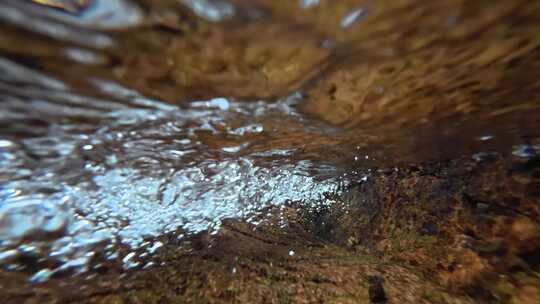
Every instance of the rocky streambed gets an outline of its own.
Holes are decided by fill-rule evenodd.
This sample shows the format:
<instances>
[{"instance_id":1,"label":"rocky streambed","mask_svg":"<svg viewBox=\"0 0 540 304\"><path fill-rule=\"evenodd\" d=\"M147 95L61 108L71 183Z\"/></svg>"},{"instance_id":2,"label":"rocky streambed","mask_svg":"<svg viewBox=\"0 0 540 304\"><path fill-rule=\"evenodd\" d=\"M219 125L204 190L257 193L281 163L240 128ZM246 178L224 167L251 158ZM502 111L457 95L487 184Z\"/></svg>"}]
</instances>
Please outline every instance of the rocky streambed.
<instances>
[{"instance_id":1,"label":"rocky streambed","mask_svg":"<svg viewBox=\"0 0 540 304\"><path fill-rule=\"evenodd\" d=\"M0 297L6 303L540 303L540 135L540 76L536 70L540 62L540 4L533 1L268 1L264 0L26 1L5 0L0 5Z\"/></svg>"}]
</instances>

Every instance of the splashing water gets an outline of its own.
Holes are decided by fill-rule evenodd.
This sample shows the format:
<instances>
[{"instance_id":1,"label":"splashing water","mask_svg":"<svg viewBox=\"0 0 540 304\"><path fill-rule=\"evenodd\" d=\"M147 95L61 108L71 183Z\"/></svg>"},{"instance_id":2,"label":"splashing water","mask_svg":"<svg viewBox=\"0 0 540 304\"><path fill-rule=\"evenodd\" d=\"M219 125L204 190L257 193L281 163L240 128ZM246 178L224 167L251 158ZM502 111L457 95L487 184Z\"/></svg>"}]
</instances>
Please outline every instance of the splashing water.
<instances>
[{"instance_id":1,"label":"splashing water","mask_svg":"<svg viewBox=\"0 0 540 304\"><path fill-rule=\"evenodd\" d=\"M416 16L428 16L448 9L435 6L399 8L387 17L377 3L359 7L356 3L325 1L286 1L276 6L269 1L183 0L172 1L84 0L7 0L0 2L0 167L0 264L5 270L26 271L33 282L42 282L59 273L84 273L91 270L99 259L116 260L126 269L149 266L145 259L165 246L159 236L170 235L179 237L203 232L216 233L225 219L238 219L256 226L264 220L269 207L279 209L294 201L311 206L331 195L338 195L353 182L366 182L369 176L357 170L382 162L390 168L396 161L420 161L470 153L476 156L510 147L515 157L528 158L538 155L538 142L524 144L517 139L525 129L534 139L539 106L532 99L535 82L519 82L520 55L524 67L536 40L498 43L492 45L523 45L506 58L493 50L477 56L486 46L470 47L475 56L456 56L454 50L460 43L477 41L477 28L489 29L499 14L487 12L467 15L452 11L451 27L444 17L417 23ZM512 15L514 6L508 3L493 10L503 16ZM465 82L473 66L482 78ZM502 96L477 95L497 87ZM510 80L500 71L515 71ZM431 35L436 28L444 38Z\"/></svg>"},{"instance_id":2,"label":"splashing water","mask_svg":"<svg viewBox=\"0 0 540 304\"><path fill-rule=\"evenodd\" d=\"M317 172L333 170L327 166L307 160L295 161L293 157L301 154L291 149L267 149L265 142L275 140L282 130L266 119L295 120L297 129L303 130L302 121L287 100L272 104L261 102L245 104L218 98L207 101L194 102L186 108L162 105L167 110L151 109L128 109L109 112L97 131L90 133L79 133L72 129L66 130L62 126L43 137L26 139L18 142L3 140L1 149L6 170L2 177L2 207L0 211L0 234L3 240L1 251L15 250L20 254L55 258L63 263L55 271L71 268L84 269L98 246L119 242L133 249L140 248L146 239L181 229L189 234L218 228L223 219L236 218L248 220L262 209L271 205L279 206L289 201L314 201L322 198L323 194L339 191L340 180L333 178L319 179ZM35 167L34 155L39 155L39 165ZM115 251L109 251L108 256L115 256ZM20 246L33 249L23 251ZM134 253L129 253L132 261Z\"/></svg>"}]
</instances>

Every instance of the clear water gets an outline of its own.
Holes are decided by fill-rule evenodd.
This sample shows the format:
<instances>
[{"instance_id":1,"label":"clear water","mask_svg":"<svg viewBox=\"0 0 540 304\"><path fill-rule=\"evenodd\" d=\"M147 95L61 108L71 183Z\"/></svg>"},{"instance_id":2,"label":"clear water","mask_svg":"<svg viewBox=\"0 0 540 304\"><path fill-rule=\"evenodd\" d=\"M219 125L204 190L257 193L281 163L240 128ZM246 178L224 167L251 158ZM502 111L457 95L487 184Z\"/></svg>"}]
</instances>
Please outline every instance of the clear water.
<instances>
[{"instance_id":1,"label":"clear water","mask_svg":"<svg viewBox=\"0 0 540 304\"><path fill-rule=\"evenodd\" d=\"M156 238L169 233L180 238L203 231L218 232L221 221L232 218L259 225L269 207L278 209L292 202L311 204L340 193L348 184L365 180L370 166L441 158L454 155L483 153L513 146L514 154L525 157L538 153L539 146L521 140L523 135L537 136L532 127L539 108L533 100L497 105L488 98L474 110L467 101L442 100L437 106L419 97L369 103L376 96L391 96L404 90L399 84L364 87L359 79L351 91L330 89L332 97L310 98L310 92L318 93L312 83L321 75L331 75L350 62L359 62L353 31L362 31L364 19L377 14L377 9L347 3L335 8L334 18L318 18L325 13L322 1L289 1L283 8L294 7L304 19L287 20L282 11L265 10L265 1L186 0L170 1L89 0L49 0L35 1L7 0L0 2L0 167L0 263L5 270L27 272L30 281L40 282L57 273L91 273L97 257L121 262L126 269L147 267L152 255L164 245ZM364 39L361 50L371 62L394 62L398 52L376 37ZM343 112L339 99L347 97L354 100L365 98L366 102ZM373 27L384 29L389 22L381 16ZM404 38L403 50L415 45ZM326 91L325 83L315 85ZM394 13L401 16L404 6ZM502 6L501 12L513 9Z\"/></svg>"},{"instance_id":2,"label":"clear water","mask_svg":"<svg viewBox=\"0 0 540 304\"><path fill-rule=\"evenodd\" d=\"M344 182L335 166L309 154L321 149L318 138L331 139L336 130L304 118L294 107L302 99L298 93L274 102L258 101L243 102L221 97L178 105L149 99L136 92L113 82L97 78L87 78L87 85L106 97L97 98L77 93L69 84L13 60L0 58L2 102L1 121L5 127L0 142L0 262L7 269L24 269L25 265L18 262L23 257L40 265L29 280L42 281L59 272L72 271L79 273L89 271L96 253L108 259L121 259L126 268L142 267L148 255L159 249L161 243L151 239L169 233L177 233L178 237L209 230L218 230L223 219L241 219L257 225L260 220L259 213L271 206L279 207L289 202L310 202L320 200L327 194L339 192ZM73 15L18 1L6 1L0 10L4 21L53 38L96 48L114 45L112 37L98 33L86 33L87 28L106 29L131 26L143 17L133 4L123 1L95 1L80 14ZM215 22L232 13L232 8L222 1L184 1L199 15ZM96 58L90 51L71 47L66 50L66 57L90 64ZM290 136L306 139L315 138L314 143L292 144ZM119 246L130 249L119 256Z\"/></svg>"},{"instance_id":3,"label":"clear water","mask_svg":"<svg viewBox=\"0 0 540 304\"><path fill-rule=\"evenodd\" d=\"M36 138L2 141L2 206L0 210L0 229L3 252L10 252L3 262L14 258L12 254L25 254L37 259L53 259L60 265L51 272L73 269L85 272L96 251L110 258L117 258L116 244L122 244L142 254L155 250L156 243L147 240L168 233L190 234L218 229L223 219L239 219L258 224L260 211L272 206L278 207L290 202L313 202L323 199L325 194L338 193L344 183L336 169L322 160L304 158L298 148L271 144L293 128L302 136L331 136L316 130L327 130L322 128L309 130L309 122L299 117L290 104L296 101L294 97L274 103L258 102L246 104L218 98L207 101L196 101L183 108L153 102L154 109L132 107L101 114L101 121L95 130L60 124L51 126L48 133ZM142 266L129 251L124 265L128 268ZM285 129L274 121L288 121Z\"/></svg>"}]
</instances>

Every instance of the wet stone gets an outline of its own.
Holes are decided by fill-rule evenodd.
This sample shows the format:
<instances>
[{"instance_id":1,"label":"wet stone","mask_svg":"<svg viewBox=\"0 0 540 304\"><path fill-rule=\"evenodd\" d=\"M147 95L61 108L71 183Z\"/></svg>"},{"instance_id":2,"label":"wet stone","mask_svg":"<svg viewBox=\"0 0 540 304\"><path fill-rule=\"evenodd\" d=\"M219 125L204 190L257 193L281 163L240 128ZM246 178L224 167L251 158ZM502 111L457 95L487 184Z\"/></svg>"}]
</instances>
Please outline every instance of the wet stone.
<instances>
[{"instance_id":1,"label":"wet stone","mask_svg":"<svg viewBox=\"0 0 540 304\"><path fill-rule=\"evenodd\" d=\"M339 0L4 0L0 2L0 278L2 303L128 303L198 303L228 301L243 303L382 303L388 298L398 303L473 303L477 302L538 303L539 194L540 116L539 1L502 1ZM365 273L380 273L366 279Z\"/></svg>"}]
</instances>

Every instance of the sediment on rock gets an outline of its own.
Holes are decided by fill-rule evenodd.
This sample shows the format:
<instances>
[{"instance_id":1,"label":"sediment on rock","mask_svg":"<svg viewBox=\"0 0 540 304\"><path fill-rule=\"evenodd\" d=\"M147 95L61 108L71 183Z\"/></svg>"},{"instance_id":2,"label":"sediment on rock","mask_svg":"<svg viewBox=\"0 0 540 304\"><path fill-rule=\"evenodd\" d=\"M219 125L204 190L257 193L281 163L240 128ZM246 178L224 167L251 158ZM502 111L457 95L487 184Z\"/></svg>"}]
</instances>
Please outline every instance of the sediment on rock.
<instances>
[{"instance_id":1,"label":"sediment on rock","mask_svg":"<svg viewBox=\"0 0 540 304\"><path fill-rule=\"evenodd\" d=\"M122 277L114 267L104 268L98 279L53 280L42 285L29 286L15 274L2 272L1 277L3 293L7 303L15 303L30 297L41 303L58 301L80 303L153 303L164 302L209 303L362 303L386 301L394 303L537 303L539 299L539 274L540 230L537 186L540 175L540 162L537 158L525 159L509 156L495 156L486 160L458 159L446 162L421 164L407 167L374 170L368 181L360 181L343 196L335 198L340 208L307 208L293 203L275 216L287 218L288 226L276 229L271 220L257 227L233 220L225 222L217 236L201 234L182 241L166 240L166 249L158 256L166 264L153 269L132 272ZM85 285L79 292L69 286Z\"/></svg>"}]
</instances>

